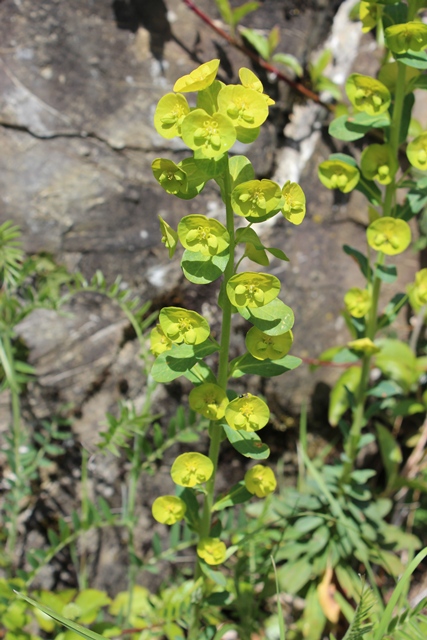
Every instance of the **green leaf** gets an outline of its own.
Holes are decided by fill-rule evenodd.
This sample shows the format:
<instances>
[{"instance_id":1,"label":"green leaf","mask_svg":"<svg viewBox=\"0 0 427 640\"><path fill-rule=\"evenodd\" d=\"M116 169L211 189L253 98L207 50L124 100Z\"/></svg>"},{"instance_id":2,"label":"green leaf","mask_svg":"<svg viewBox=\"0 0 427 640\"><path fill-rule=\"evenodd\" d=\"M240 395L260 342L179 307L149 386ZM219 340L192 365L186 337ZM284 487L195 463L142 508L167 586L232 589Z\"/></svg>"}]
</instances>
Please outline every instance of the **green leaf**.
<instances>
[{"instance_id":1,"label":"green leaf","mask_svg":"<svg viewBox=\"0 0 427 640\"><path fill-rule=\"evenodd\" d=\"M328 415L330 424L333 426L337 425L340 419L350 406L349 393L355 393L360 381L361 371L360 367L350 367L344 371L336 383L330 395L330 402Z\"/></svg>"},{"instance_id":2,"label":"green leaf","mask_svg":"<svg viewBox=\"0 0 427 640\"><path fill-rule=\"evenodd\" d=\"M170 382L189 371L200 360L218 350L218 346L208 340L201 344L194 346L182 344L180 345L173 345L171 349L160 354L156 359L151 370L151 374L155 381L165 383Z\"/></svg>"},{"instance_id":3,"label":"green leaf","mask_svg":"<svg viewBox=\"0 0 427 640\"><path fill-rule=\"evenodd\" d=\"M208 284L221 277L229 261L229 251L224 251L223 253L213 256L202 255L202 253L185 250L181 262L181 267L186 278L191 282L197 284Z\"/></svg>"},{"instance_id":4,"label":"green leaf","mask_svg":"<svg viewBox=\"0 0 427 640\"><path fill-rule=\"evenodd\" d=\"M402 462L402 452L396 440L387 428L379 423L376 423L376 428L381 456L387 476L387 483L389 487L393 486L394 481L396 478Z\"/></svg>"},{"instance_id":5,"label":"green leaf","mask_svg":"<svg viewBox=\"0 0 427 640\"><path fill-rule=\"evenodd\" d=\"M228 25L232 26L233 22L232 15L233 11L230 5L229 0L215 0L216 5L219 11L222 18Z\"/></svg>"},{"instance_id":6,"label":"green leaf","mask_svg":"<svg viewBox=\"0 0 427 640\"><path fill-rule=\"evenodd\" d=\"M397 278L397 269L395 265L385 264L376 265L375 275L383 281L389 284L393 283Z\"/></svg>"},{"instance_id":7,"label":"green leaf","mask_svg":"<svg viewBox=\"0 0 427 640\"><path fill-rule=\"evenodd\" d=\"M303 69L300 63L296 57L292 55L279 52L272 57L273 61L284 65L289 68L299 77L303 77Z\"/></svg>"},{"instance_id":8,"label":"green leaf","mask_svg":"<svg viewBox=\"0 0 427 640\"><path fill-rule=\"evenodd\" d=\"M376 356L376 365L382 372L386 376L397 382L407 393L418 380L417 362L414 354L410 347L404 342L394 339L382 339L377 341L378 346L381 348L381 352Z\"/></svg>"},{"instance_id":9,"label":"green leaf","mask_svg":"<svg viewBox=\"0 0 427 640\"><path fill-rule=\"evenodd\" d=\"M311 561L306 558L302 558L294 562L289 562L278 569L277 573L281 591L295 595L308 583L312 575L312 568Z\"/></svg>"},{"instance_id":10,"label":"green leaf","mask_svg":"<svg viewBox=\"0 0 427 640\"><path fill-rule=\"evenodd\" d=\"M240 307L237 309L241 316L250 322L266 334L271 336L278 335L285 333L291 329L294 323L294 315L292 309L286 305L279 299L275 299L263 307L257 308Z\"/></svg>"},{"instance_id":11,"label":"green leaf","mask_svg":"<svg viewBox=\"0 0 427 640\"><path fill-rule=\"evenodd\" d=\"M424 51L416 52L412 52L408 51L408 52L400 54L394 54L395 59L400 62L404 63L405 65L419 69L427 69L427 53Z\"/></svg>"},{"instance_id":12,"label":"green leaf","mask_svg":"<svg viewBox=\"0 0 427 640\"><path fill-rule=\"evenodd\" d=\"M270 454L270 450L268 446L262 442L255 432L237 431L225 424L223 426L225 434L232 445L240 454L251 459L260 460L268 458Z\"/></svg>"},{"instance_id":13,"label":"green leaf","mask_svg":"<svg viewBox=\"0 0 427 640\"><path fill-rule=\"evenodd\" d=\"M289 259L284 252L279 249L266 247L263 244L258 235L253 228L249 227L245 227L237 229L236 234L236 243L248 243L252 245L258 251L267 251L277 258L284 261L289 261ZM247 257L251 257L249 253Z\"/></svg>"},{"instance_id":14,"label":"green leaf","mask_svg":"<svg viewBox=\"0 0 427 640\"><path fill-rule=\"evenodd\" d=\"M247 41L264 60L268 61L270 52L269 47L268 39L262 35L257 33L252 29L245 28L240 31L241 34Z\"/></svg>"},{"instance_id":15,"label":"green leaf","mask_svg":"<svg viewBox=\"0 0 427 640\"><path fill-rule=\"evenodd\" d=\"M216 501L212 508L212 511L219 511L224 509L228 507L243 503L247 501L252 498L252 494L247 490L243 481L236 484L223 496Z\"/></svg>"},{"instance_id":16,"label":"green leaf","mask_svg":"<svg viewBox=\"0 0 427 640\"><path fill-rule=\"evenodd\" d=\"M361 138L372 128L378 128L388 126L390 123L390 118L385 114L378 116L371 116L363 112L357 114L353 117L349 117L345 115L338 117L331 122L328 130L330 135L338 139L345 141L353 141Z\"/></svg>"},{"instance_id":17,"label":"green leaf","mask_svg":"<svg viewBox=\"0 0 427 640\"><path fill-rule=\"evenodd\" d=\"M251 354L247 353L242 356L234 360L230 363L231 375L237 378L247 374L253 374L265 377L273 377L294 369L298 367L302 361L300 358L287 355L280 359L276 360L261 360L254 358Z\"/></svg>"},{"instance_id":18,"label":"green leaf","mask_svg":"<svg viewBox=\"0 0 427 640\"><path fill-rule=\"evenodd\" d=\"M355 260L366 279L370 279L371 275L370 271L369 263L365 255L364 255L359 251L348 245L343 245L343 251Z\"/></svg>"},{"instance_id":19,"label":"green leaf","mask_svg":"<svg viewBox=\"0 0 427 640\"><path fill-rule=\"evenodd\" d=\"M105 637L98 634L76 623L69 620L53 610L18 592L16 592L18 596L27 602L55 620L67 628L73 631L86 640L105 640Z\"/></svg>"},{"instance_id":20,"label":"green leaf","mask_svg":"<svg viewBox=\"0 0 427 640\"><path fill-rule=\"evenodd\" d=\"M232 25L235 26L247 15L251 12L255 11L260 6L258 2L252 1L244 4L232 10ZM222 1L224 0L219 0Z\"/></svg>"}]
</instances>

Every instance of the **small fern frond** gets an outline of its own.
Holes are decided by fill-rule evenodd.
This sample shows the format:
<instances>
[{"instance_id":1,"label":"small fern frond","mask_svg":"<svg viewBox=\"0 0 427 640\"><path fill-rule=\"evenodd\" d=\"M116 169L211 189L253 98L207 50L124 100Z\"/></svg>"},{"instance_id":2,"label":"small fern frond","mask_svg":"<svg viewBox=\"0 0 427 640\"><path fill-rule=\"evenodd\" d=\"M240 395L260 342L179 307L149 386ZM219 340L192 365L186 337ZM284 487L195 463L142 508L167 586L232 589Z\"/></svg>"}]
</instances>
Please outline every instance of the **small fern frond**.
<instances>
[{"instance_id":1,"label":"small fern frond","mask_svg":"<svg viewBox=\"0 0 427 640\"><path fill-rule=\"evenodd\" d=\"M363 636L371 631L373 627L372 623L366 624L367 621L375 604L375 597L371 589L364 583L363 584L359 602L356 609L354 617L343 639L344 640L360 640Z\"/></svg>"},{"instance_id":2,"label":"small fern frond","mask_svg":"<svg viewBox=\"0 0 427 640\"><path fill-rule=\"evenodd\" d=\"M0 285L9 288L15 286L16 282L18 281L24 254L21 248L21 243L18 239L20 236L19 226L13 225L11 221L5 221L0 227Z\"/></svg>"}]
</instances>

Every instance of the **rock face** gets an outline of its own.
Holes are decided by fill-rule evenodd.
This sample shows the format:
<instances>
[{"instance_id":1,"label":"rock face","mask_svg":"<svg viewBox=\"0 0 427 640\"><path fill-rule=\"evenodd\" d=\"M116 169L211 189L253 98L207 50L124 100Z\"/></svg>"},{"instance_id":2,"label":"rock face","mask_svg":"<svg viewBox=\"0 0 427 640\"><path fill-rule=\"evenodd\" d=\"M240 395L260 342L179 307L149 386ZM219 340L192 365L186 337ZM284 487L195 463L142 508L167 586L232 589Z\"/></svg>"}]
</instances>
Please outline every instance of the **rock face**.
<instances>
[{"instance_id":1,"label":"rock face","mask_svg":"<svg viewBox=\"0 0 427 640\"><path fill-rule=\"evenodd\" d=\"M221 58L220 77L225 81L236 81L239 66L249 66L247 59L227 45L178 0L42 0L4 0L0 4L0 147L0 222L10 219L21 226L27 252L48 251L71 270L78 269L89 278L99 268L110 282L119 274L145 300L153 299L157 305L183 302L215 319L216 285L196 290L183 281L178 261L169 262L160 241L157 214L173 225L185 214L209 211L223 216L217 191L209 184L195 201L182 201L164 193L152 176L151 161L160 155L179 161L187 154L179 140L167 141L158 136L151 123L158 98L172 89L175 79L215 56ZM330 153L329 144L319 138L312 156L307 159L303 140L321 127L322 113L301 118L309 124L307 133L287 128L295 117L295 96L285 85L278 86L263 74L263 82L277 102L263 134L246 152L260 177L280 175L282 180L299 178L309 201L307 220L297 229L280 220L262 232L289 255L291 263L272 262L272 272L283 281L283 300L296 311L294 354L315 358L322 350L347 338L339 313L346 288L359 282L357 269L339 249L344 242L364 247L364 230L360 222L361 198L336 198L317 183L316 164ZM54 409L70 402L78 419L74 426L77 437L90 451L103 424L103 417L121 397L143 402L146 378L141 376L137 342L125 338L129 325L122 313L105 298L77 297L66 310L71 316L41 311L31 316L18 328L40 376L29 400L39 420L50 415ZM294 55L304 64L327 37L340 1L314 0L265 0L260 10L246 18L245 25L267 31L279 24L282 36L279 50ZM310 395L317 380L329 377L323 371L314 378L304 366L291 375L269 381L264 391L273 402L278 427L284 426L286 410L299 411L301 401ZM174 398L159 391L158 406L175 408L186 389L182 387ZM238 326L232 349L237 353L243 346L243 328ZM218 19L213 1L200 0L197 5ZM94 485L106 482L95 467L92 471ZM104 575L111 558L107 555L98 575ZM404 266L409 272L417 266L407 257ZM255 378L247 383L255 388L260 382ZM283 156L290 147L297 156ZM111 473L112 483L119 474Z\"/></svg>"}]
</instances>

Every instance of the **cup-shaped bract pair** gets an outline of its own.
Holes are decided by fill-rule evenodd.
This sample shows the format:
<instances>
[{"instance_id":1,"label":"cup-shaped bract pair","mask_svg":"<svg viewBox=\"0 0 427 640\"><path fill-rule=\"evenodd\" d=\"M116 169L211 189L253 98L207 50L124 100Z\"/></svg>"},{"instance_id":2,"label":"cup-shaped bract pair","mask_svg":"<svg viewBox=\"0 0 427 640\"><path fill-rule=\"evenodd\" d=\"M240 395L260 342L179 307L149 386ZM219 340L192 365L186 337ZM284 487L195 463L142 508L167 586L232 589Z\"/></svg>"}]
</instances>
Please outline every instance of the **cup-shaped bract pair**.
<instances>
[{"instance_id":1,"label":"cup-shaped bract pair","mask_svg":"<svg viewBox=\"0 0 427 640\"><path fill-rule=\"evenodd\" d=\"M362 318L367 314L371 306L371 295L368 290L354 287L347 291L344 297L344 302L347 310L350 315L356 318Z\"/></svg>"},{"instance_id":2,"label":"cup-shaped bract pair","mask_svg":"<svg viewBox=\"0 0 427 640\"><path fill-rule=\"evenodd\" d=\"M266 305L278 296L280 289L280 282L278 278L272 275L254 272L243 272L243 273L232 276L227 283L226 289L228 298L233 305L237 307L259 308Z\"/></svg>"},{"instance_id":3,"label":"cup-shaped bract pair","mask_svg":"<svg viewBox=\"0 0 427 640\"><path fill-rule=\"evenodd\" d=\"M181 130L182 139L187 146L194 151L198 151L204 158L217 158L221 156L232 147L236 140L236 131L232 121L226 116L221 113L215 113L211 116L203 109L195 109L182 121Z\"/></svg>"},{"instance_id":4,"label":"cup-shaped bract pair","mask_svg":"<svg viewBox=\"0 0 427 640\"><path fill-rule=\"evenodd\" d=\"M390 146L386 144L373 144L364 149L361 156L360 165L362 173L367 180L376 180L381 184L386 185L390 183L396 174L398 167L397 159Z\"/></svg>"},{"instance_id":5,"label":"cup-shaped bract pair","mask_svg":"<svg viewBox=\"0 0 427 640\"><path fill-rule=\"evenodd\" d=\"M366 356L371 356L379 352L380 348L368 337L364 337L351 341L347 343L348 348L358 353L362 354Z\"/></svg>"},{"instance_id":6,"label":"cup-shaped bract pair","mask_svg":"<svg viewBox=\"0 0 427 640\"><path fill-rule=\"evenodd\" d=\"M411 165L420 170L427 170L427 132L423 132L408 144L406 153Z\"/></svg>"},{"instance_id":7,"label":"cup-shaped bract pair","mask_svg":"<svg viewBox=\"0 0 427 640\"><path fill-rule=\"evenodd\" d=\"M227 85L222 88L218 95L218 111L229 118L237 129L256 129L264 123L268 116L268 106L264 96L256 90L239 85Z\"/></svg>"},{"instance_id":8,"label":"cup-shaped bract pair","mask_svg":"<svg viewBox=\"0 0 427 640\"><path fill-rule=\"evenodd\" d=\"M337 160L333 159L322 162L318 168L318 176L323 185L329 189L338 189L344 193L347 193L353 190L358 184L360 177L359 171L356 167L341 160Z\"/></svg>"},{"instance_id":9,"label":"cup-shaped bract pair","mask_svg":"<svg viewBox=\"0 0 427 640\"><path fill-rule=\"evenodd\" d=\"M249 432L255 432L265 427L269 420L270 414L267 404L259 398L249 393L246 394L231 401L227 406L225 410L225 419L228 425L233 429L238 431L241 430Z\"/></svg>"},{"instance_id":10,"label":"cup-shaped bract pair","mask_svg":"<svg viewBox=\"0 0 427 640\"><path fill-rule=\"evenodd\" d=\"M301 187L296 183L289 181L282 187L282 195L284 199L284 203L282 207L282 213L287 220L293 224L298 225L303 221L306 211L306 200L305 195Z\"/></svg>"},{"instance_id":11,"label":"cup-shaped bract pair","mask_svg":"<svg viewBox=\"0 0 427 640\"><path fill-rule=\"evenodd\" d=\"M396 255L403 252L409 246L411 239L411 231L407 222L403 220L390 217L383 217L376 220L370 224L367 230L367 240L370 247L387 255Z\"/></svg>"},{"instance_id":12,"label":"cup-shaped bract pair","mask_svg":"<svg viewBox=\"0 0 427 640\"><path fill-rule=\"evenodd\" d=\"M251 180L240 184L233 189L231 199L233 210L237 215L244 217L251 222L261 222L274 215L281 210L283 203L283 199L282 192L279 185L272 181L267 179L260 180Z\"/></svg>"},{"instance_id":13,"label":"cup-shaped bract pair","mask_svg":"<svg viewBox=\"0 0 427 640\"><path fill-rule=\"evenodd\" d=\"M419 21L406 22L408 23L390 25L385 30L385 39L387 47L394 53L401 54L410 51L419 52L427 47L427 25Z\"/></svg>"},{"instance_id":14,"label":"cup-shaped bract pair","mask_svg":"<svg viewBox=\"0 0 427 640\"><path fill-rule=\"evenodd\" d=\"M251 70L245 67L239 68L239 77L241 82L244 87L255 90L262 95L266 102L267 106L274 105L275 101L268 96L269 95L263 93L264 89L262 82L259 79Z\"/></svg>"},{"instance_id":15,"label":"cup-shaped bract pair","mask_svg":"<svg viewBox=\"0 0 427 640\"><path fill-rule=\"evenodd\" d=\"M229 234L225 226L218 221L203 215L193 214L182 218L178 225L178 236L183 246L190 251L199 252L204 255L209 256L220 254L228 248L230 240Z\"/></svg>"},{"instance_id":16,"label":"cup-shaped bract pair","mask_svg":"<svg viewBox=\"0 0 427 640\"><path fill-rule=\"evenodd\" d=\"M175 252L178 241L178 235L176 231L165 221L159 216L160 229L162 237L161 236L161 241L165 246L168 250L169 254L169 258L172 258Z\"/></svg>"},{"instance_id":17,"label":"cup-shaped bract pair","mask_svg":"<svg viewBox=\"0 0 427 640\"><path fill-rule=\"evenodd\" d=\"M173 343L165 334L159 323L150 331L150 350L152 354L156 357L162 353L172 348Z\"/></svg>"},{"instance_id":18,"label":"cup-shaped bract pair","mask_svg":"<svg viewBox=\"0 0 427 640\"><path fill-rule=\"evenodd\" d=\"M427 267L417 272L415 276L415 281L407 286L407 291L409 298L410 303L415 312L419 312L423 306L427 304Z\"/></svg>"},{"instance_id":19,"label":"cup-shaped bract pair","mask_svg":"<svg viewBox=\"0 0 427 640\"><path fill-rule=\"evenodd\" d=\"M293 334L290 330L283 334L272 336L266 334L256 327L254 326L247 333L245 342L247 349L251 355L257 359L262 360L268 359L273 360L277 360L285 356L289 351L293 342Z\"/></svg>"},{"instance_id":20,"label":"cup-shaped bract pair","mask_svg":"<svg viewBox=\"0 0 427 640\"><path fill-rule=\"evenodd\" d=\"M219 59L214 59L205 63L204 63L189 73L176 80L173 89L176 92L184 93L189 92L196 92L208 88L214 81L216 77L220 61Z\"/></svg>"},{"instance_id":21,"label":"cup-shaped bract pair","mask_svg":"<svg viewBox=\"0 0 427 640\"><path fill-rule=\"evenodd\" d=\"M174 195L180 192L185 192L187 188L187 175L181 168L169 159L157 158L152 163L152 170L155 178L166 192Z\"/></svg>"},{"instance_id":22,"label":"cup-shaped bract pair","mask_svg":"<svg viewBox=\"0 0 427 640\"><path fill-rule=\"evenodd\" d=\"M172 525L184 518L186 511L186 504L179 497L170 495L157 497L152 506L152 514L155 520L161 524Z\"/></svg>"},{"instance_id":23,"label":"cup-shaped bract pair","mask_svg":"<svg viewBox=\"0 0 427 640\"><path fill-rule=\"evenodd\" d=\"M203 343L209 337L210 331L208 323L201 315L196 312L176 307L165 307L160 311L159 318L160 325L165 335L173 342L178 344L183 343L190 345L197 345Z\"/></svg>"},{"instance_id":24,"label":"cup-shaped bract pair","mask_svg":"<svg viewBox=\"0 0 427 640\"><path fill-rule=\"evenodd\" d=\"M177 485L191 488L208 481L212 476L214 467L210 458L198 452L190 452L179 455L175 460L171 468L171 475L172 479Z\"/></svg>"},{"instance_id":25,"label":"cup-shaped bract pair","mask_svg":"<svg viewBox=\"0 0 427 640\"><path fill-rule=\"evenodd\" d=\"M169 93L162 97L157 105L154 117L154 125L157 132L163 137L167 139L171 139L177 136L181 136L181 125L186 115L190 113L190 107L185 97L180 94Z\"/></svg>"},{"instance_id":26,"label":"cup-shaped bract pair","mask_svg":"<svg viewBox=\"0 0 427 640\"><path fill-rule=\"evenodd\" d=\"M390 106L391 98L390 92L384 84L377 80L368 76L356 73L350 75L345 85L347 96L355 108L372 116L379 115L386 112Z\"/></svg>"},{"instance_id":27,"label":"cup-shaped bract pair","mask_svg":"<svg viewBox=\"0 0 427 640\"><path fill-rule=\"evenodd\" d=\"M215 421L224 417L225 411L229 401L225 391L218 384L206 382L193 388L189 395L189 404L192 409L210 420Z\"/></svg>"},{"instance_id":28,"label":"cup-shaped bract pair","mask_svg":"<svg viewBox=\"0 0 427 640\"><path fill-rule=\"evenodd\" d=\"M197 555L210 565L217 565L222 563L226 558L226 545L218 538L205 537L200 540L197 546Z\"/></svg>"},{"instance_id":29,"label":"cup-shaped bract pair","mask_svg":"<svg viewBox=\"0 0 427 640\"><path fill-rule=\"evenodd\" d=\"M245 486L248 491L260 498L266 497L276 489L277 483L274 473L270 468L263 465L257 464L246 472L244 479Z\"/></svg>"},{"instance_id":30,"label":"cup-shaped bract pair","mask_svg":"<svg viewBox=\"0 0 427 640\"><path fill-rule=\"evenodd\" d=\"M366 33L370 31L376 27L382 15L383 10L383 6L378 4L375 2L364 1L362 0L359 7L359 16L362 23L362 32Z\"/></svg>"}]
</instances>

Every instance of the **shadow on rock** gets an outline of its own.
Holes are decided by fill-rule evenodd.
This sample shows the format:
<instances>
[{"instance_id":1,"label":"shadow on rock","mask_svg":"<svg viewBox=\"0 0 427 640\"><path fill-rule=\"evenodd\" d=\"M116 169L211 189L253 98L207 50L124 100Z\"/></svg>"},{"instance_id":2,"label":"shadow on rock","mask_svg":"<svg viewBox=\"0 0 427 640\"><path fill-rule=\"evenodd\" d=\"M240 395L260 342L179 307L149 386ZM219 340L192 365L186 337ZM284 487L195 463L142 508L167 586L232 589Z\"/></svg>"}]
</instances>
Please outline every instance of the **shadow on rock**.
<instances>
[{"instance_id":1,"label":"shadow on rock","mask_svg":"<svg viewBox=\"0 0 427 640\"><path fill-rule=\"evenodd\" d=\"M131 31L134 33L142 26L150 32L150 48L152 55L158 59L163 59L164 44L171 39L171 30L169 22L167 18L167 8L162 0L113 0L112 6L118 28Z\"/></svg>"}]
</instances>

